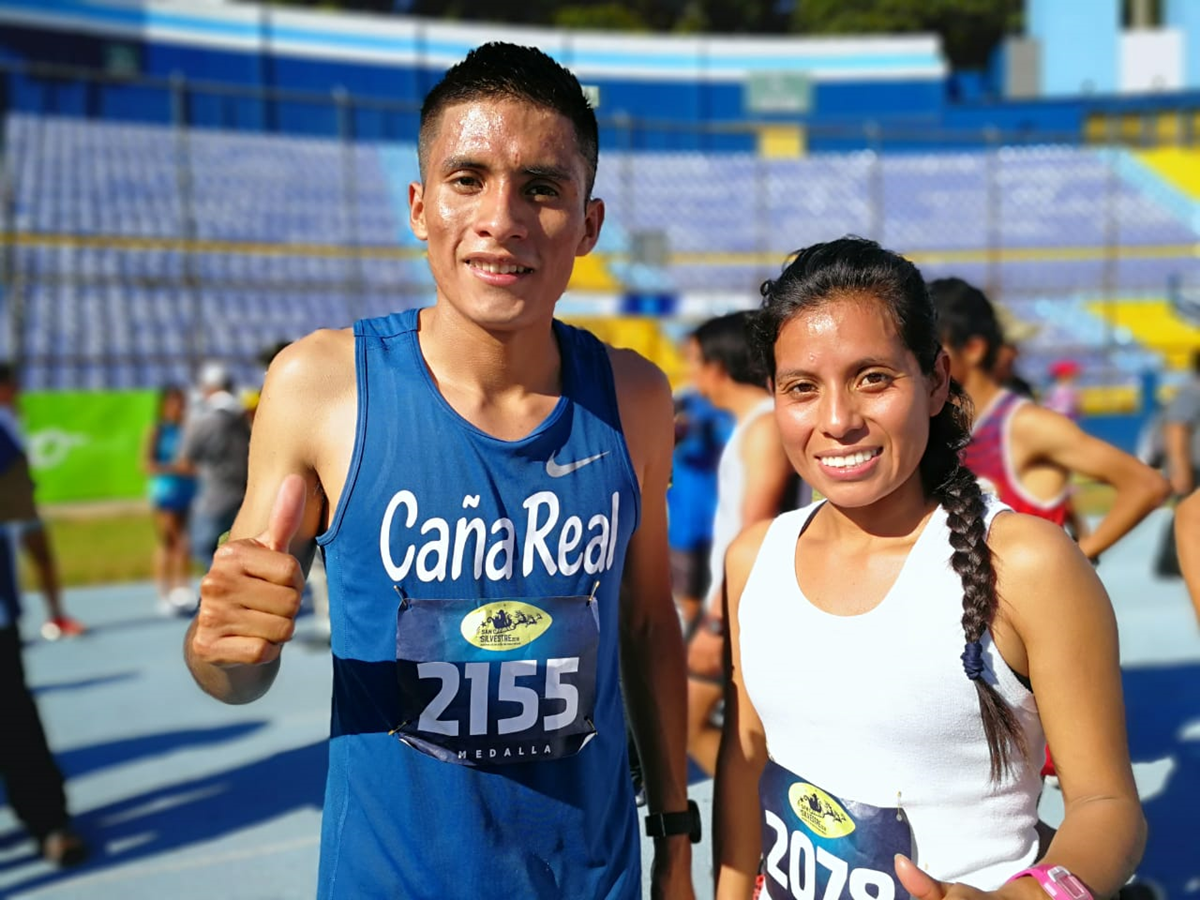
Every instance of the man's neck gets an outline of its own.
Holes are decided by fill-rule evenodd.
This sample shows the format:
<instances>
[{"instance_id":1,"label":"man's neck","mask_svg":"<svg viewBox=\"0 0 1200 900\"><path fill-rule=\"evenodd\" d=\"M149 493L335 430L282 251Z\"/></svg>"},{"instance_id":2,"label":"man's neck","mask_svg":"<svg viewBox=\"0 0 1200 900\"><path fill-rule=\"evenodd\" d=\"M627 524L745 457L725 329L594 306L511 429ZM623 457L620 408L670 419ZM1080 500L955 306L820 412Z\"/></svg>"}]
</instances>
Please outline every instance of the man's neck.
<instances>
[{"instance_id":1,"label":"man's neck","mask_svg":"<svg viewBox=\"0 0 1200 900\"><path fill-rule=\"evenodd\" d=\"M722 393L719 401L713 401L715 405L733 414L737 422L742 422L770 395L766 388L733 381Z\"/></svg>"},{"instance_id":2,"label":"man's neck","mask_svg":"<svg viewBox=\"0 0 1200 900\"><path fill-rule=\"evenodd\" d=\"M561 362L558 346L549 320L544 327L531 327L507 333L496 334L477 327L451 312L436 306L421 311L419 315L419 343L425 362L439 384L484 400L505 395L536 394L557 394L561 392Z\"/></svg>"}]
</instances>

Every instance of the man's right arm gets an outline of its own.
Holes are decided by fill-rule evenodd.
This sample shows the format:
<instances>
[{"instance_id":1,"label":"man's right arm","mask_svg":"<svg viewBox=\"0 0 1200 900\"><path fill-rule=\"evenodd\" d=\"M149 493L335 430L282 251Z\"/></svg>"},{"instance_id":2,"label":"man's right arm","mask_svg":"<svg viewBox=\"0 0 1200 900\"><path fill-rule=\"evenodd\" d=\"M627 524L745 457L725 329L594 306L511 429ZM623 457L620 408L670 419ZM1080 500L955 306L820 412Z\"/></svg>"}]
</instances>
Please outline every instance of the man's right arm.
<instances>
[{"instance_id":1,"label":"man's right arm","mask_svg":"<svg viewBox=\"0 0 1200 900\"><path fill-rule=\"evenodd\" d=\"M214 555L212 566L201 582L200 607L185 639L185 660L200 688L226 703L247 703L267 692L277 674L282 645L291 639L304 581L302 562L311 560L315 536L323 524L324 490L317 464L333 430L326 427L338 390L354 380L352 339L338 332L319 332L290 346L273 361L262 392L251 440L246 494L228 540Z\"/></svg>"},{"instance_id":2,"label":"man's right arm","mask_svg":"<svg viewBox=\"0 0 1200 900\"><path fill-rule=\"evenodd\" d=\"M299 610L304 578L298 559L287 551L300 530L305 511L305 486L302 478L292 473L281 484L266 530L253 538L233 540L217 549L211 568L201 581L201 603L185 640L185 658L192 675L201 689L226 703L240 704L254 701L269 689L278 671L281 648L294 634L294 619Z\"/></svg>"}]
</instances>

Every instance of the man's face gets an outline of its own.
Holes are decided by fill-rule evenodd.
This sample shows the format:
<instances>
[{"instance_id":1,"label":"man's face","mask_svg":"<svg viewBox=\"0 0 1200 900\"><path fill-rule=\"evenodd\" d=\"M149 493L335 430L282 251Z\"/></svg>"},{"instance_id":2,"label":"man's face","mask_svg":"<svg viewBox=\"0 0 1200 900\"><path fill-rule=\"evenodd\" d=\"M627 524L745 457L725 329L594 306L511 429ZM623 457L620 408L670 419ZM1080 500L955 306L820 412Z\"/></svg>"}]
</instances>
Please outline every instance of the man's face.
<instances>
[{"instance_id":1,"label":"man's face","mask_svg":"<svg viewBox=\"0 0 1200 900\"><path fill-rule=\"evenodd\" d=\"M423 163L423 181L409 186L410 224L416 237L428 243L428 255L439 298L466 319L491 332L513 331L553 315L554 306L569 282L575 257L587 254L595 244L605 215L602 200L587 200L589 173L569 119L549 109L512 99L485 99L448 106L439 117Z\"/></svg>"},{"instance_id":2,"label":"man's face","mask_svg":"<svg viewBox=\"0 0 1200 900\"><path fill-rule=\"evenodd\" d=\"M15 381L0 381L0 406L14 406L18 391L18 387Z\"/></svg>"},{"instance_id":3,"label":"man's face","mask_svg":"<svg viewBox=\"0 0 1200 900\"><path fill-rule=\"evenodd\" d=\"M684 348L684 355L687 367L689 381L700 394L711 401L721 368L719 364L711 363L705 360L699 343L695 338L689 337Z\"/></svg>"}]
</instances>

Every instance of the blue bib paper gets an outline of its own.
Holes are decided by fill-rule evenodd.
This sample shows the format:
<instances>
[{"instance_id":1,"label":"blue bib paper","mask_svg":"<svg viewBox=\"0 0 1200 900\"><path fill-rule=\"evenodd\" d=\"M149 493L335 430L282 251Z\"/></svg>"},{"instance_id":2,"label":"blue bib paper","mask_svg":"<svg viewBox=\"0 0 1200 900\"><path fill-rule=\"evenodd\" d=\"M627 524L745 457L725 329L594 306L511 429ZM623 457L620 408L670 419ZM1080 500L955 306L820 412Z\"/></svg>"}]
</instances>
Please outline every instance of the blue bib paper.
<instances>
[{"instance_id":1,"label":"blue bib paper","mask_svg":"<svg viewBox=\"0 0 1200 900\"><path fill-rule=\"evenodd\" d=\"M765 864L765 895L775 900L909 900L909 895L894 876L894 855L900 853L913 857L913 837L907 820L899 806L882 808L838 798L769 759L759 783L760 799L764 814L763 841Z\"/></svg>"},{"instance_id":2,"label":"blue bib paper","mask_svg":"<svg viewBox=\"0 0 1200 900\"><path fill-rule=\"evenodd\" d=\"M404 599L397 612L396 651L402 722L392 731L407 745L445 762L471 766L488 766L559 759L576 753L595 735L594 714L599 627L595 599L585 596L481 601L477 598L448 600Z\"/></svg>"}]
</instances>

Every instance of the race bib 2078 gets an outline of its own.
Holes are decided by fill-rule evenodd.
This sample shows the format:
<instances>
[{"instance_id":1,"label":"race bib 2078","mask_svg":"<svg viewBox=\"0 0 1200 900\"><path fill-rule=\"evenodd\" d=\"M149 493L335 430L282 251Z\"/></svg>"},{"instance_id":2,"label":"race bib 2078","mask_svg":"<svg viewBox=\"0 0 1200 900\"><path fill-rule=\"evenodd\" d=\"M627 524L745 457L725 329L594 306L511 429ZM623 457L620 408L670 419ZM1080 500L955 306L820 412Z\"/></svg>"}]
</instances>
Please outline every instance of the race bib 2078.
<instances>
[{"instance_id":1,"label":"race bib 2078","mask_svg":"<svg viewBox=\"0 0 1200 900\"><path fill-rule=\"evenodd\" d=\"M774 900L911 900L894 875L894 856L898 853L913 856L913 840L910 825L899 807L880 807L838 798L769 759L760 781L760 798L764 816L763 831L765 894Z\"/></svg>"}]
</instances>

